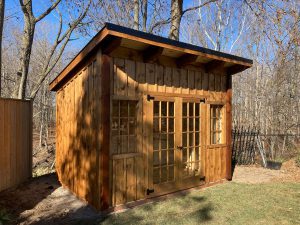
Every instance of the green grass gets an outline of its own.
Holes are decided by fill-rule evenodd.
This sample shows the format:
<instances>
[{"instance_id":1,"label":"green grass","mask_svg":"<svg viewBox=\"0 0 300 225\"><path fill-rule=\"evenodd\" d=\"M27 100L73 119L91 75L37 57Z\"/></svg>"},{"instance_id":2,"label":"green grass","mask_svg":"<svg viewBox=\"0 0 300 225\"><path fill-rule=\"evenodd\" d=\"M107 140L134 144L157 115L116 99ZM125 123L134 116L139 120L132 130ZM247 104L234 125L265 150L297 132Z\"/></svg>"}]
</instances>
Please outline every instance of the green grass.
<instances>
[{"instance_id":1,"label":"green grass","mask_svg":"<svg viewBox=\"0 0 300 225\"><path fill-rule=\"evenodd\" d=\"M162 202L153 203L140 206L122 213L114 214L109 216L102 221L99 221L98 224L174 224L197 224L201 223L208 224L293 224L300 224L300 183L284 183L262 184L239 184L232 182L230 183L222 184L206 189L194 191L185 196L175 197Z\"/></svg>"}]
</instances>

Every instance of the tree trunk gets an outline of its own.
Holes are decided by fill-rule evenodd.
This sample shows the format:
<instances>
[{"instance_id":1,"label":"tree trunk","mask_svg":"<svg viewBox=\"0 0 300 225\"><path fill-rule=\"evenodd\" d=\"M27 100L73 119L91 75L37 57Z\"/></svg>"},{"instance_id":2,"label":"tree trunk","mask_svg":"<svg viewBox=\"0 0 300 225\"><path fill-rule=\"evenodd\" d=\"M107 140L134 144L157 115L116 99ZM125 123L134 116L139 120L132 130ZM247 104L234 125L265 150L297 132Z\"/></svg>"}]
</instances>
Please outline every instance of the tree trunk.
<instances>
[{"instance_id":1,"label":"tree trunk","mask_svg":"<svg viewBox=\"0 0 300 225\"><path fill-rule=\"evenodd\" d=\"M146 32L147 32L147 15L148 17L147 13L148 5L148 0L143 0L143 4L142 2L143 6L142 5L143 9L143 13L142 15L143 21L143 31Z\"/></svg>"},{"instance_id":2,"label":"tree trunk","mask_svg":"<svg viewBox=\"0 0 300 225\"><path fill-rule=\"evenodd\" d=\"M139 0L134 0L134 28L135 30L139 30L139 8L140 10L139 4Z\"/></svg>"},{"instance_id":3,"label":"tree trunk","mask_svg":"<svg viewBox=\"0 0 300 225\"><path fill-rule=\"evenodd\" d=\"M216 3L218 9L217 16L218 17L217 22L218 22L217 29L216 47L216 49L214 50L220 51L221 49L221 35L223 30L223 26L224 22L222 16L222 5L223 1L221 1Z\"/></svg>"},{"instance_id":4,"label":"tree trunk","mask_svg":"<svg viewBox=\"0 0 300 225\"><path fill-rule=\"evenodd\" d=\"M21 74L21 76L18 88L18 96L16 96L20 99L25 99L26 89L30 60L32 49L32 45L34 36L35 26L35 19L31 13L29 12L32 12L32 1L27 1L29 2L25 2L26 12L28 13L24 13L24 31L21 50L20 67L19 71Z\"/></svg>"},{"instance_id":5,"label":"tree trunk","mask_svg":"<svg viewBox=\"0 0 300 225\"><path fill-rule=\"evenodd\" d=\"M183 11L182 12L183 6L183 0L172 0L171 3L171 25L169 33L169 38L175 40L179 41L179 33L181 20Z\"/></svg>"},{"instance_id":6,"label":"tree trunk","mask_svg":"<svg viewBox=\"0 0 300 225\"><path fill-rule=\"evenodd\" d=\"M1 84L2 70L2 40L3 28L4 18L5 4L5 0L0 0L0 98L1 96L1 92L2 88Z\"/></svg>"}]
</instances>

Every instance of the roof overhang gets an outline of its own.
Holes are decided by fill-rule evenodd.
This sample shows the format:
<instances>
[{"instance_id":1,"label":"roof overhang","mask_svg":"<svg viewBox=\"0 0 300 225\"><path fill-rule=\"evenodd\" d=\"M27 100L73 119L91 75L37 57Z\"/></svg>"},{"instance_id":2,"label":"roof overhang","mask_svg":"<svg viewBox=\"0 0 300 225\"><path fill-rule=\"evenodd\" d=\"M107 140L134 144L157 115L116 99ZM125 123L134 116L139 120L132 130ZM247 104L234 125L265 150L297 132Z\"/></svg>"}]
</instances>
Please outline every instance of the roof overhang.
<instances>
[{"instance_id":1,"label":"roof overhang","mask_svg":"<svg viewBox=\"0 0 300 225\"><path fill-rule=\"evenodd\" d=\"M75 57L49 85L50 90L57 91L61 83L64 83L70 73L77 68L80 63L94 50L100 48L104 54L110 54L120 48L133 50L138 53L144 62L155 62L160 57L167 57L173 59L178 67L181 67L186 65L203 66L205 70L209 72L212 68L221 67L226 68L227 74L231 75L242 71L252 66L253 62L252 60L237 56L209 49L198 46L177 41L151 34L116 25L107 22L104 27L92 39Z\"/></svg>"}]
</instances>

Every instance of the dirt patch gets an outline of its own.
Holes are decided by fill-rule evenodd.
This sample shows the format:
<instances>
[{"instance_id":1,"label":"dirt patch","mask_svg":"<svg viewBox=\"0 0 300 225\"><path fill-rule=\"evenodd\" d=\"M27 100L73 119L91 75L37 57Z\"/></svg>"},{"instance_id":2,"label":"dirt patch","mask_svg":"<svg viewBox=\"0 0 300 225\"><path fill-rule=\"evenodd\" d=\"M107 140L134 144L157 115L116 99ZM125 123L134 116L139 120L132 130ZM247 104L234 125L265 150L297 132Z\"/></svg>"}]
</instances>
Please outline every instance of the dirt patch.
<instances>
[{"instance_id":1,"label":"dirt patch","mask_svg":"<svg viewBox=\"0 0 300 225\"><path fill-rule=\"evenodd\" d=\"M283 176L276 177L271 181L288 182L300 182L300 166L299 168L296 164L296 161L293 159L286 162L284 162L282 166L280 171L285 175Z\"/></svg>"},{"instance_id":2,"label":"dirt patch","mask_svg":"<svg viewBox=\"0 0 300 225\"><path fill-rule=\"evenodd\" d=\"M282 169L278 170L267 169L260 166L255 165L251 166L237 166L234 171L233 177L233 181L239 183L257 183L280 182L300 182L300 168L296 166L295 160L293 159L283 163L281 168Z\"/></svg>"},{"instance_id":3,"label":"dirt patch","mask_svg":"<svg viewBox=\"0 0 300 225\"><path fill-rule=\"evenodd\" d=\"M94 209L76 197L69 191L60 185L55 174L51 174L36 178L23 184L18 188L4 191L0 193L0 208L5 208L11 216L12 218L11 224L38 224L42 225L51 224L71 224L76 222L76 220L89 220L101 217Z\"/></svg>"},{"instance_id":4,"label":"dirt patch","mask_svg":"<svg viewBox=\"0 0 300 225\"><path fill-rule=\"evenodd\" d=\"M233 177L232 181L239 183L253 183L251 184L258 183L265 183L270 182L277 177L281 177L285 175L284 174L281 170L273 170L255 166L237 166L234 171Z\"/></svg>"}]
</instances>

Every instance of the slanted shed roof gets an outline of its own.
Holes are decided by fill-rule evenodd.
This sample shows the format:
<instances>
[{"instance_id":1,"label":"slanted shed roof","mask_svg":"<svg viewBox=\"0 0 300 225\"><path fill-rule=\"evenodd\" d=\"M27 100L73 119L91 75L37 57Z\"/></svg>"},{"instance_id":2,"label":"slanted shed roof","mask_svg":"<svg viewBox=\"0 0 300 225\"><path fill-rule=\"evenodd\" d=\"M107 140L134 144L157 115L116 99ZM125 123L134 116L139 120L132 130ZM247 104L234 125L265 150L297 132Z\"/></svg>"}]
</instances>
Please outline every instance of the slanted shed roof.
<instances>
[{"instance_id":1,"label":"slanted shed roof","mask_svg":"<svg viewBox=\"0 0 300 225\"><path fill-rule=\"evenodd\" d=\"M221 66L227 68L227 74L231 75L242 71L252 66L253 62L252 60L237 56L217 51L186 43L173 40L159 36L139 31L132 29L109 23L105 23L105 25L92 39L60 73L50 84L50 90L57 91L60 85L70 78L69 74L78 66L80 62L86 58L94 50L100 48L104 54L110 54L118 48L122 48L131 49L139 52L142 56L144 62L155 62L159 56L163 56L175 59L178 67L186 65L203 66L206 68L217 67Z\"/></svg>"}]
</instances>

